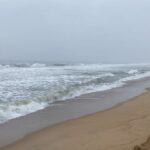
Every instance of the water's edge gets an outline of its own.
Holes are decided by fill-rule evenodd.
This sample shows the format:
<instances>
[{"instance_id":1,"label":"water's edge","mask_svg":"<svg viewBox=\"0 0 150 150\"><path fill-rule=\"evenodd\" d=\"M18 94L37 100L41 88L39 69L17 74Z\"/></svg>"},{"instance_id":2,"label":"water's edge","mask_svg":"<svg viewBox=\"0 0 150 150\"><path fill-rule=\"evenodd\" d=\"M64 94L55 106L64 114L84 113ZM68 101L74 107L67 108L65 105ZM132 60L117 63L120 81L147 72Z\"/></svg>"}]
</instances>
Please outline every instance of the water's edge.
<instances>
[{"instance_id":1,"label":"water's edge","mask_svg":"<svg viewBox=\"0 0 150 150\"><path fill-rule=\"evenodd\" d=\"M125 86L118 88L112 89L108 91L98 92L82 95L78 97L71 99L67 101L59 102L53 106L48 107L44 109L28 115L18 118L14 119L2 124L0 124L0 135L4 135L0 137L0 147L10 144L22 138L28 134L32 133L52 125L72 119L79 118L79 117L87 115L108 109L126 101L143 93L146 91L145 89L150 87L150 78L144 78L144 79L133 81L128 82Z\"/></svg>"}]
</instances>

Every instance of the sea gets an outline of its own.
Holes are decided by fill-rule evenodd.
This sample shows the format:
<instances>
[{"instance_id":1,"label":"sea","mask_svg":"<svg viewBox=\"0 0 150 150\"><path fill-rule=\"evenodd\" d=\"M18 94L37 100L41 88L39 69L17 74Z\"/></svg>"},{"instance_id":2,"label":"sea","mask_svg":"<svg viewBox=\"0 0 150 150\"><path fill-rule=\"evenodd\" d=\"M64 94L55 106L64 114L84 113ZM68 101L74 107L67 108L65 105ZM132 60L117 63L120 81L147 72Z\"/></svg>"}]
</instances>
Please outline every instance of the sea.
<instances>
[{"instance_id":1,"label":"sea","mask_svg":"<svg viewBox=\"0 0 150 150\"><path fill-rule=\"evenodd\" d=\"M140 63L142 64L86 64L82 63L70 64L65 64L57 63L59 64L37 63L1 63L0 66L0 123L3 123L15 118L29 114L45 108L49 106L55 106L56 102L68 100L75 97L79 96L83 94L95 92L100 91L104 91L112 89L121 87L127 84L127 82L140 79L147 77L150 77L150 64Z\"/></svg>"}]
</instances>

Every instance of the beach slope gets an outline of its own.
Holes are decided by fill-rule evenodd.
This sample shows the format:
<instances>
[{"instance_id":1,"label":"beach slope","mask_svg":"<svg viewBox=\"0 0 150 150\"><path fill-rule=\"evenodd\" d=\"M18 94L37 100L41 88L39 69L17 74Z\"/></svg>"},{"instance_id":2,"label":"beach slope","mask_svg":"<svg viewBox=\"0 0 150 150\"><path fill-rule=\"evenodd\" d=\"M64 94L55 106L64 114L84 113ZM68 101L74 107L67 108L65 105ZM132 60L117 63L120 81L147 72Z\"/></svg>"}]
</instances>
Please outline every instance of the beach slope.
<instances>
[{"instance_id":1,"label":"beach slope","mask_svg":"<svg viewBox=\"0 0 150 150\"><path fill-rule=\"evenodd\" d=\"M150 134L150 93L149 91L127 102L105 111L96 113L92 115L85 116L78 119L75 119L49 127L35 133L29 135L25 137L21 140L13 144L4 147L0 149L1 150L131 150L139 147L135 145L140 145L140 143L144 143L147 139Z\"/></svg>"}]
</instances>

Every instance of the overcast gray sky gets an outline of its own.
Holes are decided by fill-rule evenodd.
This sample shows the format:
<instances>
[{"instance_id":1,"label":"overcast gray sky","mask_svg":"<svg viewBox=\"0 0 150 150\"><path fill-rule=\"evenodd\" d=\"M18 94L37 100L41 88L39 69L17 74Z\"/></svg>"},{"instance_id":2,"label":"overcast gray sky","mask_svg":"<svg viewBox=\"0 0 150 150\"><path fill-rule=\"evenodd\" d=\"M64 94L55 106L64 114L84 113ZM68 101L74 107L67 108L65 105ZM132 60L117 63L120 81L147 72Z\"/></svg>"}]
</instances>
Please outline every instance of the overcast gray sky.
<instances>
[{"instance_id":1,"label":"overcast gray sky","mask_svg":"<svg viewBox=\"0 0 150 150\"><path fill-rule=\"evenodd\" d=\"M26 60L59 61L83 61L112 63L139 62L150 62L150 0L0 0L0 60Z\"/></svg>"}]
</instances>

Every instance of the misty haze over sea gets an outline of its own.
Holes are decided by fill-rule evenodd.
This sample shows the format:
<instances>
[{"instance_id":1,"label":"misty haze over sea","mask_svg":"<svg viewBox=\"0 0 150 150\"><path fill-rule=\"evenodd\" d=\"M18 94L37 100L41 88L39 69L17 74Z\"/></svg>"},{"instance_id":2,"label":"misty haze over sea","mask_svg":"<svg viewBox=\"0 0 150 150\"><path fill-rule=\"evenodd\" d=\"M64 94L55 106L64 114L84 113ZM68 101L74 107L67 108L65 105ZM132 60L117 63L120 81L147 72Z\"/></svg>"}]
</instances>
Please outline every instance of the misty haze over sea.
<instances>
[{"instance_id":1,"label":"misty haze over sea","mask_svg":"<svg viewBox=\"0 0 150 150\"><path fill-rule=\"evenodd\" d=\"M49 61L56 62L73 62L77 63L79 62L86 63L84 62L97 63L140 63L145 62L150 63L150 44L149 40L150 36L150 32L149 28L150 24L149 18L150 18L150 0L122 0L124 1L116 0L75 0L49 0L51 1L43 0L1 0L0 3L0 56L0 60L17 60L20 62L24 61L49 62Z\"/></svg>"}]
</instances>

